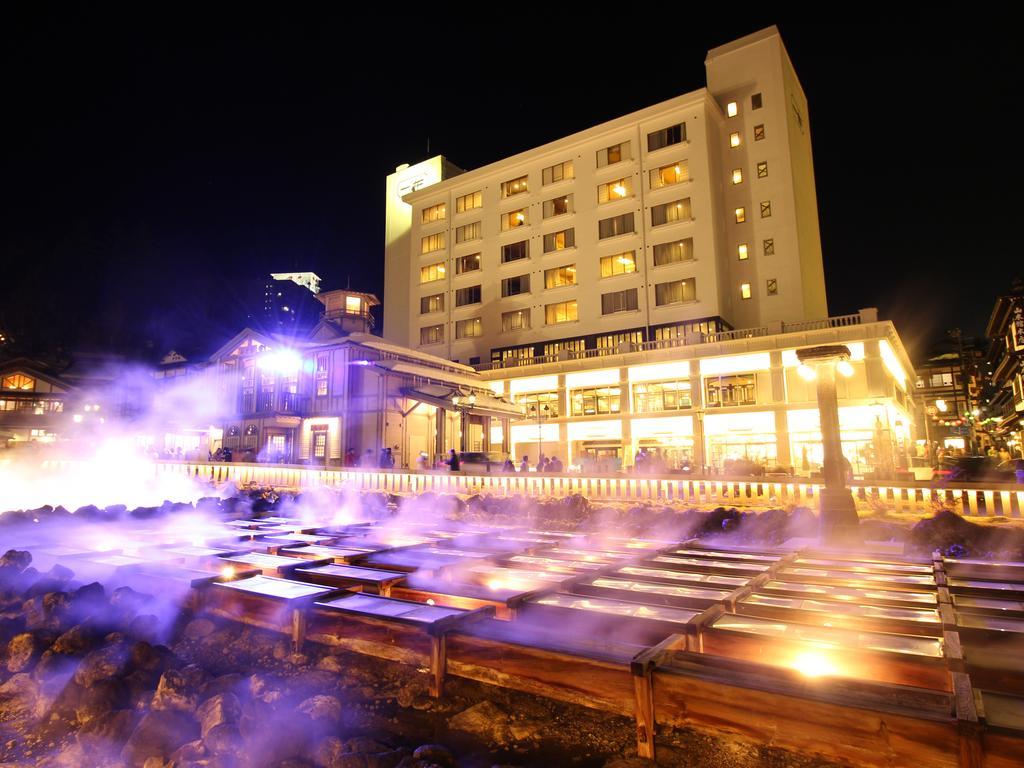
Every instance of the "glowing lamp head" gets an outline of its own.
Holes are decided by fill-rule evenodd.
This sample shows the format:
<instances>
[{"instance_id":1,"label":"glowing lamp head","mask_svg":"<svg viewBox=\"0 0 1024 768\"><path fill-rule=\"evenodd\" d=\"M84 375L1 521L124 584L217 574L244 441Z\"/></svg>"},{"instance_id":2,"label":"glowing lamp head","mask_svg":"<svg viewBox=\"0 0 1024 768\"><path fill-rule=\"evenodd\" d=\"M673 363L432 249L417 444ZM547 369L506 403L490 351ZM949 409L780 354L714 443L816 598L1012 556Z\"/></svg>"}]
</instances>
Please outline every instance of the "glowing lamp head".
<instances>
[{"instance_id":1,"label":"glowing lamp head","mask_svg":"<svg viewBox=\"0 0 1024 768\"><path fill-rule=\"evenodd\" d=\"M222 577L229 579L234 578L236 574L236 570L234 566L229 565L222 568L220 572Z\"/></svg>"},{"instance_id":2,"label":"glowing lamp head","mask_svg":"<svg viewBox=\"0 0 1024 768\"><path fill-rule=\"evenodd\" d=\"M292 374L297 372L301 368L302 362L301 356L295 349L282 349L266 353L260 357L259 364L260 368L266 371L282 374Z\"/></svg>"},{"instance_id":3,"label":"glowing lamp head","mask_svg":"<svg viewBox=\"0 0 1024 768\"><path fill-rule=\"evenodd\" d=\"M854 369L850 362L846 360L841 360L836 364L836 369L843 377L849 378L854 375Z\"/></svg>"},{"instance_id":4,"label":"glowing lamp head","mask_svg":"<svg viewBox=\"0 0 1024 768\"><path fill-rule=\"evenodd\" d=\"M816 377L816 373L813 367L806 364L802 364L798 367L797 371L800 377L804 380L809 382L814 380Z\"/></svg>"},{"instance_id":5,"label":"glowing lamp head","mask_svg":"<svg viewBox=\"0 0 1024 768\"><path fill-rule=\"evenodd\" d=\"M939 411L944 413L948 411L948 406L945 400L941 399L935 400L935 406Z\"/></svg>"},{"instance_id":6,"label":"glowing lamp head","mask_svg":"<svg viewBox=\"0 0 1024 768\"><path fill-rule=\"evenodd\" d=\"M612 190L616 196L621 197L625 197L627 190L623 184L619 183L614 186Z\"/></svg>"}]
</instances>

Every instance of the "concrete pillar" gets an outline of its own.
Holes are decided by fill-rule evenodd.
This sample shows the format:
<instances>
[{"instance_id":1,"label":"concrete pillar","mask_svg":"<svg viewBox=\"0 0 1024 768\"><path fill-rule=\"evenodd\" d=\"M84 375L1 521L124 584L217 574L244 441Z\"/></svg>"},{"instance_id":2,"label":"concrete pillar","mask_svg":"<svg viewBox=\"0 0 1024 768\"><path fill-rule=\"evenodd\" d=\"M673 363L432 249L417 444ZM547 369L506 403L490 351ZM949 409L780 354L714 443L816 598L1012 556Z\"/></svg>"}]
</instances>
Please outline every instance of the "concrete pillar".
<instances>
[{"instance_id":1,"label":"concrete pillar","mask_svg":"<svg viewBox=\"0 0 1024 768\"><path fill-rule=\"evenodd\" d=\"M838 407L835 378L835 360L830 359L813 364L816 370L816 388L823 445L823 472L825 483L820 499L820 527L823 541L828 544L843 544L855 542L858 536L859 520L852 495L847 487L842 457Z\"/></svg>"},{"instance_id":2,"label":"concrete pillar","mask_svg":"<svg viewBox=\"0 0 1024 768\"><path fill-rule=\"evenodd\" d=\"M695 360L690 362L690 389L691 403L693 410L693 451L692 466L697 474L703 473L706 462L706 448L703 419L704 415L704 395L701 384L701 378L699 374L699 363Z\"/></svg>"},{"instance_id":3,"label":"concrete pillar","mask_svg":"<svg viewBox=\"0 0 1024 768\"><path fill-rule=\"evenodd\" d=\"M792 467L792 462L790 436L788 430L788 415L787 411L777 408L774 413L775 419L775 426L777 446L777 465L785 467Z\"/></svg>"}]
</instances>

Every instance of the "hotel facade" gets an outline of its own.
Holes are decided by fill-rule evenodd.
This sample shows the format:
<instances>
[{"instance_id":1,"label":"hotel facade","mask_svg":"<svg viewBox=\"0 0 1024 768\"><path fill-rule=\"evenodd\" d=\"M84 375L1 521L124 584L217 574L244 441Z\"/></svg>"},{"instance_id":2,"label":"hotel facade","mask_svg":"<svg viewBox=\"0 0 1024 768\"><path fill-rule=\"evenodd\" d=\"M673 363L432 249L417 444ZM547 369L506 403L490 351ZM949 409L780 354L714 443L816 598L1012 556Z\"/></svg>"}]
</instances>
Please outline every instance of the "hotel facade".
<instances>
[{"instance_id":1,"label":"hotel facade","mask_svg":"<svg viewBox=\"0 0 1024 768\"><path fill-rule=\"evenodd\" d=\"M644 455L655 469L718 472L750 467L809 474L821 466L821 440L813 386L798 376L797 348L843 343L851 349L853 376L838 381L843 449L855 473L886 475L910 468L915 407L906 387L915 375L895 329L872 309L829 319L826 303L807 102L775 27L711 50L706 59L707 87L474 170L462 171L442 157L399 167L387 180L384 336L397 344L473 367L498 396L523 408L523 414L474 433L462 447L520 457L558 456L566 467L585 472L627 469Z\"/></svg>"}]
</instances>

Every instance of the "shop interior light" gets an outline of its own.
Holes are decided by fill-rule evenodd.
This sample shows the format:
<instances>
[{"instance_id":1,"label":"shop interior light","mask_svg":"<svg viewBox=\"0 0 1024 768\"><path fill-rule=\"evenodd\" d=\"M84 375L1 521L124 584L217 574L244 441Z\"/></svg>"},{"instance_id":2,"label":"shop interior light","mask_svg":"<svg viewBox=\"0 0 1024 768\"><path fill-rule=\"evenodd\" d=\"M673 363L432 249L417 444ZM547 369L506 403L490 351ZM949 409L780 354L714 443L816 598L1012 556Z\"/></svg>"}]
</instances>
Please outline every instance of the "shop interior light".
<instances>
[{"instance_id":1,"label":"shop interior light","mask_svg":"<svg viewBox=\"0 0 1024 768\"><path fill-rule=\"evenodd\" d=\"M812 367L806 364L801 364L797 370L800 377L807 381L813 381L816 377L816 372Z\"/></svg>"},{"instance_id":2,"label":"shop interior light","mask_svg":"<svg viewBox=\"0 0 1024 768\"><path fill-rule=\"evenodd\" d=\"M846 360L840 360L836 365L836 370L843 376L847 378L854 376L854 369L850 362Z\"/></svg>"},{"instance_id":3,"label":"shop interior light","mask_svg":"<svg viewBox=\"0 0 1024 768\"><path fill-rule=\"evenodd\" d=\"M948 408L947 404L946 404L945 400L941 399L937 399L935 402L935 406L938 410L938 411L943 413L947 412Z\"/></svg>"}]
</instances>

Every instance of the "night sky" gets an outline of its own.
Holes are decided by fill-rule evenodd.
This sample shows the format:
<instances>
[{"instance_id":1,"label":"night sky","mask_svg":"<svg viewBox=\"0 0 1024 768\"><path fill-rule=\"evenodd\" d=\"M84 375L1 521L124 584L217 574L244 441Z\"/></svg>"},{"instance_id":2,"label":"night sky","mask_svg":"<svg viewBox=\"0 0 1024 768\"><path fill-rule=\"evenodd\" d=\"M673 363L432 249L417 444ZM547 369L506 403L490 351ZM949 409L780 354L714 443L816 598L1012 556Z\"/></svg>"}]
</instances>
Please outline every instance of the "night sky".
<instances>
[{"instance_id":1,"label":"night sky","mask_svg":"<svg viewBox=\"0 0 1024 768\"><path fill-rule=\"evenodd\" d=\"M241 328L247 311L245 285L271 271L306 268L320 273L325 288L351 286L383 295L384 179L399 164L440 153L468 170L703 86L706 50L776 22L808 96L830 314L842 314L873 305L895 322L913 355L954 325L980 334L996 297L1023 271L1011 234L1019 205L1020 141L1014 112L1021 93L1021 65L1011 32L957 20L944 27L806 26L771 18L696 27L693 14L615 22L609 15L507 20L507 29L447 10L442 21L391 14L388 18L246 18L96 16L94 11L55 13L0 21L3 66L0 330L18 341L17 351L106 348L143 356L176 348L211 351Z\"/></svg>"}]
</instances>

